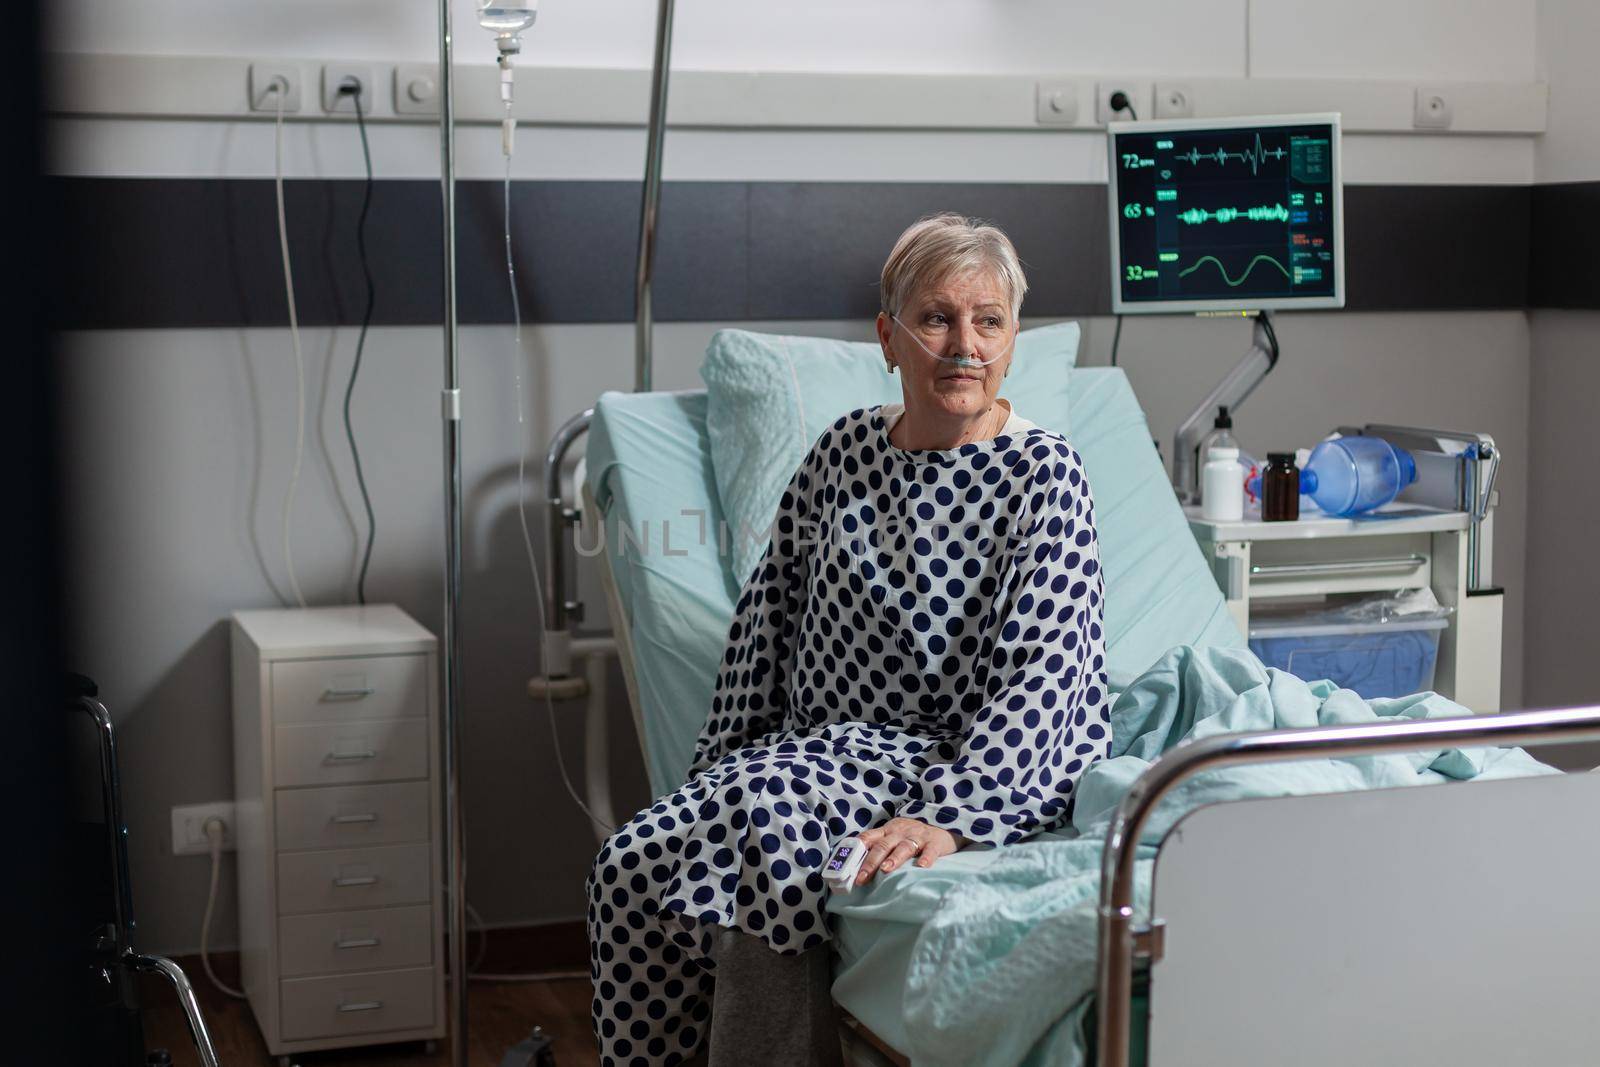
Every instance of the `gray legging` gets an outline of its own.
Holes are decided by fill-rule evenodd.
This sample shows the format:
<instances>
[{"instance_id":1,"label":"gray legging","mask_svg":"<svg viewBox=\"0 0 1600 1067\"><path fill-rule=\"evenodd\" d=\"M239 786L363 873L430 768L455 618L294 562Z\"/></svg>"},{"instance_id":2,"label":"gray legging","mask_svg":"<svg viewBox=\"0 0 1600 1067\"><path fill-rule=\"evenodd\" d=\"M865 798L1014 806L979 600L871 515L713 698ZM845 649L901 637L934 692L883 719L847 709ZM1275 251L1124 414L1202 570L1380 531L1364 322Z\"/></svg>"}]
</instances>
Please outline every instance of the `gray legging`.
<instances>
[{"instance_id":1,"label":"gray legging","mask_svg":"<svg viewBox=\"0 0 1600 1067\"><path fill-rule=\"evenodd\" d=\"M747 1067L758 1058L763 1067L842 1067L837 1014L831 998L831 946L826 943L796 954L785 955L774 951L756 936L725 928L717 931L712 949L716 976L708 1045L688 1063L691 1067Z\"/></svg>"}]
</instances>

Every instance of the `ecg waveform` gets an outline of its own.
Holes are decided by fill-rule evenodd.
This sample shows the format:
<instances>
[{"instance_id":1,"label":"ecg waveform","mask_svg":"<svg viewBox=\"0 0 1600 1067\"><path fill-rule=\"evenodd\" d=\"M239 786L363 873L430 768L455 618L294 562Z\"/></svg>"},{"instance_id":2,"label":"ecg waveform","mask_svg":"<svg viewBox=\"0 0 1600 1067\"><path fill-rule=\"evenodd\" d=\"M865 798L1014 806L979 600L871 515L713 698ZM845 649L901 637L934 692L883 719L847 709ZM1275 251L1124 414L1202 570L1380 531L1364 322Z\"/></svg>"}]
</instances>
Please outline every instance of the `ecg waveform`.
<instances>
[{"instance_id":1,"label":"ecg waveform","mask_svg":"<svg viewBox=\"0 0 1600 1067\"><path fill-rule=\"evenodd\" d=\"M1288 209L1281 204L1254 206L1242 209L1230 207L1217 208L1214 212L1199 208L1190 208L1179 214L1178 218L1183 222L1195 226L1212 220L1218 223L1229 223L1242 217L1252 221L1264 221L1287 222L1290 217Z\"/></svg>"},{"instance_id":2,"label":"ecg waveform","mask_svg":"<svg viewBox=\"0 0 1600 1067\"><path fill-rule=\"evenodd\" d=\"M1188 152L1175 157L1194 165L1203 160L1213 161L1224 166L1231 158L1251 164L1252 174L1259 173L1259 166L1266 159L1281 160L1287 156L1287 150L1283 148L1268 149L1264 146L1259 133L1255 137L1254 148L1243 152L1229 152L1220 147L1213 152L1202 152L1196 147L1192 147Z\"/></svg>"},{"instance_id":3,"label":"ecg waveform","mask_svg":"<svg viewBox=\"0 0 1600 1067\"><path fill-rule=\"evenodd\" d=\"M1180 271L1178 275L1180 279L1194 272L1207 262L1215 264L1225 283L1231 288L1236 288L1246 280L1258 264L1264 262L1271 264L1284 274L1285 278L1292 282L1293 279L1288 269L1274 257L1264 254L1258 254L1247 264L1239 277L1235 280L1229 275L1226 267L1216 256L1210 255L1204 256L1188 267Z\"/></svg>"}]
</instances>

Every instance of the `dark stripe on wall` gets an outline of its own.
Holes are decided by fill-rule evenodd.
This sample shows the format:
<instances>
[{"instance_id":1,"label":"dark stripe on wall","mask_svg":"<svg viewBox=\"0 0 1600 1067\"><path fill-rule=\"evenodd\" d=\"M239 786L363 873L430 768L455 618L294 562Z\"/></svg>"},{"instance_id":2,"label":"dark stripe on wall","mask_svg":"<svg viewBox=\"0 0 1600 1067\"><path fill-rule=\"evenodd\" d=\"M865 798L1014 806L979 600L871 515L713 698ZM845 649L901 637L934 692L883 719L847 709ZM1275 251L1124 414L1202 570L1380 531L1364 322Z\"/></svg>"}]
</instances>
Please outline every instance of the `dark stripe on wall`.
<instances>
[{"instance_id":1,"label":"dark stripe on wall","mask_svg":"<svg viewBox=\"0 0 1600 1067\"><path fill-rule=\"evenodd\" d=\"M1600 309L1600 181L1536 186L1532 193L1531 229L1536 239L1530 263L1528 303L1533 308Z\"/></svg>"},{"instance_id":2,"label":"dark stripe on wall","mask_svg":"<svg viewBox=\"0 0 1600 1067\"><path fill-rule=\"evenodd\" d=\"M948 209L992 219L1012 236L1027 267L1033 317L1109 313L1106 188L1098 185L718 182L684 182L665 186L654 299L661 322L861 318L877 312L877 275L893 241L906 224L927 213ZM267 180L58 178L70 245L56 318L61 328L126 328L280 326L287 324L272 183ZM1352 310L1523 308L1529 303L1530 219L1547 191L1511 186L1353 186L1346 189L1347 307ZM632 321L639 186L628 182L522 182L513 184L513 240L523 315L531 323L612 323ZM363 183L350 180L301 180L285 183L298 314L305 325L358 324L364 291L354 237ZM367 229L377 291L375 322L386 325L432 325L440 320L439 188L432 180L378 182ZM512 313L504 275L501 184L464 180L458 190L458 283L461 323L508 323ZM1592 201L1585 225L1595 227Z\"/></svg>"},{"instance_id":3,"label":"dark stripe on wall","mask_svg":"<svg viewBox=\"0 0 1600 1067\"><path fill-rule=\"evenodd\" d=\"M1345 188L1347 308L1361 310L1478 309L1520 309L1525 306L1530 244L1529 215L1530 188L1525 186L1353 186Z\"/></svg>"}]
</instances>

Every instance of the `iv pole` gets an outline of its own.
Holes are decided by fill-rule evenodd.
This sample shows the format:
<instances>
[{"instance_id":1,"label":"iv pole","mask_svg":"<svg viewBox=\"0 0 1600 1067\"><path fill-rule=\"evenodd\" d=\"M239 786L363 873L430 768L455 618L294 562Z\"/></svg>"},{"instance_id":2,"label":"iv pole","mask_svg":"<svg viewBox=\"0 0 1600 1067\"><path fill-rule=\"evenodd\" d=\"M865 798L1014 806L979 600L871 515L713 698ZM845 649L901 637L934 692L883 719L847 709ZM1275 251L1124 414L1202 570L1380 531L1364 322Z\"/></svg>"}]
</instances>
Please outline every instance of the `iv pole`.
<instances>
[{"instance_id":1,"label":"iv pole","mask_svg":"<svg viewBox=\"0 0 1600 1067\"><path fill-rule=\"evenodd\" d=\"M636 277L636 353L634 392L644 392L653 390L653 358L652 341L653 319L652 285L656 232L661 192L661 178L674 6L674 0L659 0L653 61L651 98L648 124Z\"/></svg>"},{"instance_id":2,"label":"iv pole","mask_svg":"<svg viewBox=\"0 0 1600 1067\"><path fill-rule=\"evenodd\" d=\"M450 0L439 0L441 175L442 198L444 387L442 396L445 526L445 592L443 616L442 695L442 749L445 779L444 814L449 1040L453 1067L467 1067L467 992L464 822L460 791L460 622L462 518L461 420L456 295L454 122L452 88L452 26Z\"/></svg>"},{"instance_id":3,"label":"iv pole","mask_svg":"<svg viewBox=\"0 0 1600 1067\"><path fill-rule=\"evenodd\" d=\"M460 791L460 623L462 512L461 418L456 297L454 120L452 86L452 25L450 0L439 0L439 79L443 261L444 388L442 394L445 525L445 584L443 653L441 670L443 754L445 769L446 900L449 1035L452 1067L467 1067L466 917L464 823ZM651 291L656 229L661 190L661 174L674 0L659 0L636 279L636 391L651 389L653 368Z\"/></svg>"}]
</instances>

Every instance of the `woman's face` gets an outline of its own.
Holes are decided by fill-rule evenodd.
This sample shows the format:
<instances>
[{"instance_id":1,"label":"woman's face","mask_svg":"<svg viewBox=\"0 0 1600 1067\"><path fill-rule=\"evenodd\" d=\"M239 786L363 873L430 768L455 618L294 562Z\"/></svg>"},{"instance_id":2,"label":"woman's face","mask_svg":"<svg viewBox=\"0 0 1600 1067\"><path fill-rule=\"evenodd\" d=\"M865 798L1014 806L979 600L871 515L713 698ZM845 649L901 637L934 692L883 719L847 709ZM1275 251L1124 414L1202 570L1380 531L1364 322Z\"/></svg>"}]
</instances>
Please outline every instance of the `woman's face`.
<instances>
[{"instance_id":1,"label":"woman's face","mask_svg":"<svg viewBox=\"0 0 1600 1067\"><path fill-rule=\"evenodd\" d=\"M991 408L1010 364L1016 328L1006 294L996 279L987 275L964 275L916 292L893 317L880 313L876 327L886 360L900 372L907 415L919 422L950 424L976 419Z\"/></svg>"}]
</instances>

